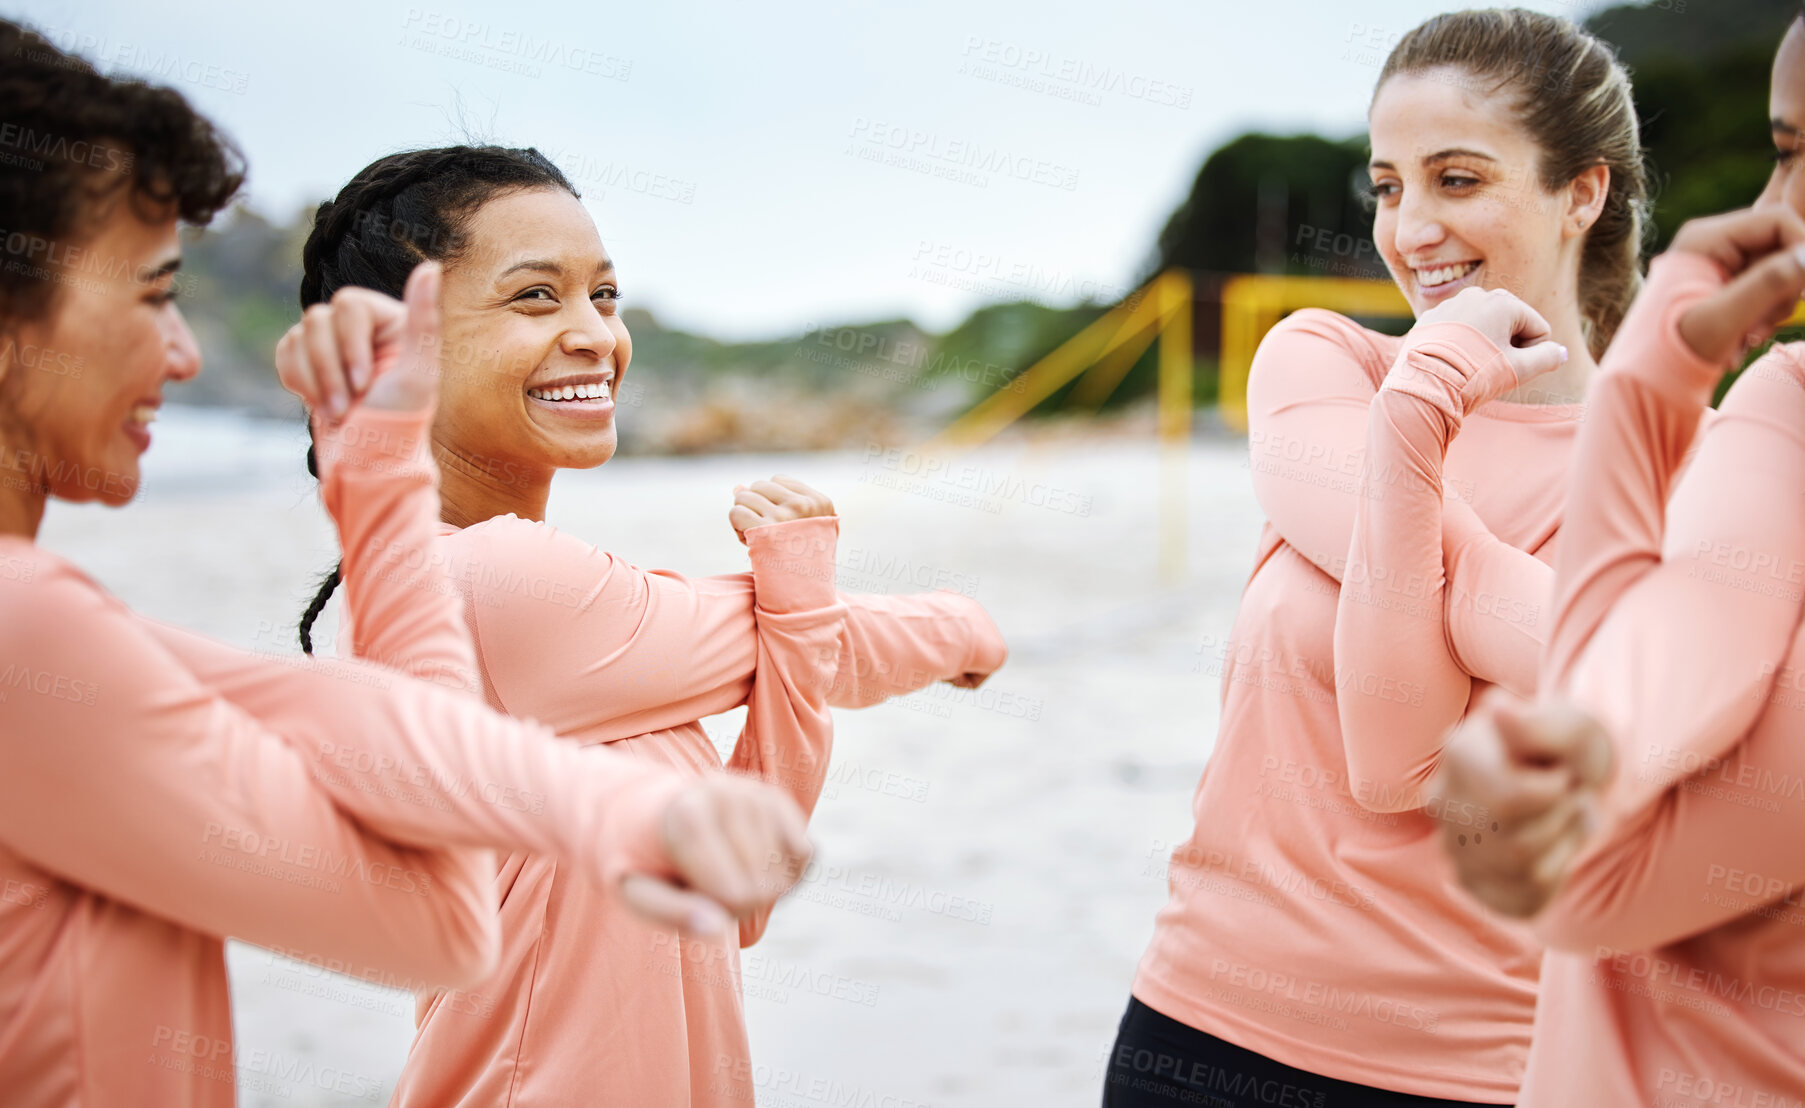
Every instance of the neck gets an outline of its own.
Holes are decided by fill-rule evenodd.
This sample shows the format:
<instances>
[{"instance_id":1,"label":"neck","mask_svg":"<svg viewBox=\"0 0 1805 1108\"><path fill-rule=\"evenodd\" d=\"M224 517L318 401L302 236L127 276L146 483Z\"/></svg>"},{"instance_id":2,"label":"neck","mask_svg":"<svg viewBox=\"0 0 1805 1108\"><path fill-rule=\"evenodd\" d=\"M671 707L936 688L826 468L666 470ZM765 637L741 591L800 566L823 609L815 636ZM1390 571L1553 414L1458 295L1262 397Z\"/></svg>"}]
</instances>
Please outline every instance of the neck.
<instances>
[{"instance_id":1,"label":"neck","mask_svg":"<svg viewBox=\"0 0 1805 1108\"><path fill-rule=\"evenodd\" d=\"M511 462L499 467L484 464L461 454L435 439L432 447L441 472L441 519L461 529L509 513L538 522L544 521L553 469L536 470L529 473Z\"/></svg>"},{"instance_id":2,"label":"neck","mask_svg":"<svg viewBox=\"0 0 1805 1108\"><path fill-rule=\"evenodd\" d=\"M29 450L17 449L0 435L0 534L18 536L35 541L45 511L48 494L47 488L37 480L29 467L18 464L18 460L34 456Z\"/></svg>"}]
</instances>

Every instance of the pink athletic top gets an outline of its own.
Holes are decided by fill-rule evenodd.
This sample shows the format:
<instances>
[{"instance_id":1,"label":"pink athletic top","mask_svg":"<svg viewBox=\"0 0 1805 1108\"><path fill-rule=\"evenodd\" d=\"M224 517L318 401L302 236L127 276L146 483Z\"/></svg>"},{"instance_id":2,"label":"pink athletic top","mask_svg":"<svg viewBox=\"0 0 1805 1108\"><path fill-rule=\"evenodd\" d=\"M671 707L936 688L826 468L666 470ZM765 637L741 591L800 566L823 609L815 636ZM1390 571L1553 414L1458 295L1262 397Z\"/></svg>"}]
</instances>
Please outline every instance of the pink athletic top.
<instances>
[{"instance_id":1,"label":"pink athletic top","mask_svg":"<svg viewBox=\"0 0 1805 1108\"><path fill-rule=\"evenodd\" d=\"M383 983L453 986L481 978L495 964L498 942L488 849L528 847L571 859L606 880L627 869L669 873L655 819L683 779L637 761L555 742L544 728L502 717L461 695L367 664L246 653L135 615L74 566L22 537L0 537L0 999L0 1098L10 1105L100 1108L129 1104L231 1106L236 1078L222 939L232 936ZM323 451L328 488L346 549L419 547L436 512L436 471L424 448L430 416L357 411ZM423 670L449 681L470 662L468 639L444 597L413 590L384 601L413 629Z\"/></svg>"},{"instance_id":2,"label":"pink athletic top","mask_svg":"<svg viewBox=\"0 0 1805 1108\"><path fill-rule=\"evenodd\" d=\"M1312 309L1289 316L1261 343L1249 384L1251 470L1266 520L1230 642L1215 654L1222 667L1222 726L1194 799L1195 832L1171 857L1168 900L1132 987L1135 997L1171 1018L1279 1061L1317 1074L1399 1092L1487 1103L1514 1099L1528 1049L1541 949L1527 928L1491 916L1462 891L1439 843L1438 817L1483 827L1484 811L1423 812L1419 789L1437 762L1446 733L1484 682L1530 692L1541 645L1568 457L1582 407L1488 403L1468 412L1481 378L1510 372L1497 348L1466 324L1418 325L1405 340L1378 334L1331 313Z\"/></svg>"},{"instance_id":3,"label":"pink athletic top","mask_svg":"<svg viewBox=\"0 0 1805 1108\"><path fill-rule=\"evenodd\" d=\"M831 745L829 706L862 706L960 674L989 674L1007 654L1000 635L979 604L952 593L897 597L839 595L833 589L836 519L807 519L748 530L752 574L698 578L646 571L545 524L507 515L460 530L446 526L432 559L460 590L476 642L483 695L496 708L542 721L583 749L600 744L689 776L723 769L720 756L699 720L747 704L747 722L727 765L784 787L810 812L825 780ZM471 989L422 997L419 1032L392 1102L397 1105L748 1105L753 1098L737 948L756 940L766 921L754 920L733 940L680 939L629 914L612 891L542 854L517 853L502 860L499 875L503 951L499 970ZM348 569L349 601L356 603L357 581Z\"/></svg>"},{"instance_id":4,"label":"pink athletic top","mask_svg":"<svg viewBox=\"0 0 1805 1108\"><path fill-rule=\"evenodd\" d=\"M1545 679L1604 722L1614 739L1618 769L1600 804L1600 826L1538 925L1549 946L1535 1040L1521 1102L1525 1107L1613 1105L1798 1106L1805 1102L1805 718L1805 646L1800 619L1805 580L1805 346L1777 346L1740 377L1700 438L1691 466L1675 484L1680 465L1725 367L1697 359L1677 333L1681 312L1726 281L1717 264L1694 253L1673 253L1659 258L1603 364L1575 460Z\"/></svg>"}]
</instances>

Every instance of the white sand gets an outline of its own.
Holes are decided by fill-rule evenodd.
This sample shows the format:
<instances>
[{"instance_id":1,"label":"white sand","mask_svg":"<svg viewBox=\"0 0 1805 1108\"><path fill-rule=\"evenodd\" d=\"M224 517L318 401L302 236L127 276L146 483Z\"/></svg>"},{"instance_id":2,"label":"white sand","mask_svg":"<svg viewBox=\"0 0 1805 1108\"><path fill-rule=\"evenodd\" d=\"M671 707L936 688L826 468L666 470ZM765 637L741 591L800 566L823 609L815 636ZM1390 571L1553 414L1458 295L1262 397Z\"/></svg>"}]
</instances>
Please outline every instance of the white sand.
<instances>
[{"instance_id":1,"label":"white sand","mask_svg":"<svg viewBox=\"0 0 1805 1108\"><path fill-rule=\"evenodd\" d=\"M742 571L746 561L725 520L732 485L783 471L832 494L842 515L841 587L861 591L915 591L905 576L962 584L992 611L1012 645L1011 662L978 694L938 689L863 712L839 712L833 778L812 825L822 874L780 909L765 940L746 955L748 1007L762 1106L882 1105L1096 1105L1104 1057L1165 887L1160 874L1169 844L1189 832L1189 802L1215 733L1218 691L1199 644L1227 637L1260 521L1248 484L1243 442L1200 440L1189 454L1190 553L1183 582L1163 587L1155 575L1159 466L1152 446L1120 442L996 447L965 458L952 478L883 488L906 467L852 454L618 461L595 473L562 476L550 510L553 523L641 563L695 573ZM53 506L42 539L94 573L138 610L259 649L296 649L292 626L313 578L336 554L304 469L299 428L166 409L140 502L122 512ZM231 957L242 1105L384 1104L412 1036L410 998L302 967L234 943ZM1008 485L975 508L935 498L966 494L959 482ZM737 725L725 717L709 727L724 746Z\"/></svg>"}]
</instances>

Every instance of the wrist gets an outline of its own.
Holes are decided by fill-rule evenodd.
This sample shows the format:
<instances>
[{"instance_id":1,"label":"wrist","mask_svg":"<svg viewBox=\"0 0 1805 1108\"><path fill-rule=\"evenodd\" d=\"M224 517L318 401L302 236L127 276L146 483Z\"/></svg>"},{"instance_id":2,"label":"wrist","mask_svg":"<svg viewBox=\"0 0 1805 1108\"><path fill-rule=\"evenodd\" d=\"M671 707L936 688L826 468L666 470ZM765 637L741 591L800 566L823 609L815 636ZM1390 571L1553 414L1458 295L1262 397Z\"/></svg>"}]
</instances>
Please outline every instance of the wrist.
<instances>
[{"instance_id":1,"label":"wrist","mask_svg":"<svg viewBox=\"0 0 1805 1108\"><path fill-rule=\"evenodd\" d=\"M744 534L752 564L756 607L776 614L825 608L837 602L835 554L837 548L838 516L818 516L749 528Z\"/></svg>"}]
</instances>

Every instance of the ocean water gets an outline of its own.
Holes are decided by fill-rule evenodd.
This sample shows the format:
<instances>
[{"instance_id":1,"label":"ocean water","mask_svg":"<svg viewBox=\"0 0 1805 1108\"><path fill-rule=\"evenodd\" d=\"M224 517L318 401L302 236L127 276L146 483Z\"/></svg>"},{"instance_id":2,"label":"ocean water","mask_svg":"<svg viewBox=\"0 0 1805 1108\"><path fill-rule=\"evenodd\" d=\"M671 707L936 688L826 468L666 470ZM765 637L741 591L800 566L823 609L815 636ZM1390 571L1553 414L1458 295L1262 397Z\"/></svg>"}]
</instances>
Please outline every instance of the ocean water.
<instances>
[{"instance_id":1,"label":"ocean water","mask_svg":"<svg viewBox=\"0 0 1805 1108\"><path fill-rule=\"evenodd\" d=\"M1156 573L1162 484L1160 457L1150 442L1051 436L938 462L902 450L615 461L599 471L561 475L549 509L550 522L641 564L695 574L742 572L748 563L726 520L733 485L783 472L828 492L842 517L839 563L843 590L893 593L948 586L982 601L1010 640L1011 661L977 693L943 686L864 711L838 712L830 780L812 824L821 875L780 906L764 941L744 954L747 1001L759 1104L1095 1105L1107 1050L1164 891L1164 855L1190 831L1189 802L1216 734L1218 689L1205 645L1226 639L1260 526L1240 439L1198 438L1181 463L1187 556L1177 581ZM293 622L337 548L304 469L301 426L207 410L166 408L145 466L144 494L125 510L53 504L41 540L84 567L138 610L259 650L298 650ZM241 1105L317 1106L386 1103L412 1035L412 998L293 963L236 942L230 948ZM730 747L738 722L729 715L708 724L719 745ZM317 634L328 650L334 626L330 609Z\"/></svg>"}]
</instances>

